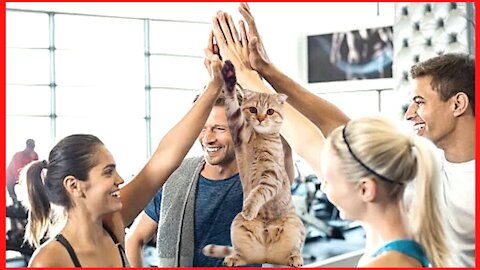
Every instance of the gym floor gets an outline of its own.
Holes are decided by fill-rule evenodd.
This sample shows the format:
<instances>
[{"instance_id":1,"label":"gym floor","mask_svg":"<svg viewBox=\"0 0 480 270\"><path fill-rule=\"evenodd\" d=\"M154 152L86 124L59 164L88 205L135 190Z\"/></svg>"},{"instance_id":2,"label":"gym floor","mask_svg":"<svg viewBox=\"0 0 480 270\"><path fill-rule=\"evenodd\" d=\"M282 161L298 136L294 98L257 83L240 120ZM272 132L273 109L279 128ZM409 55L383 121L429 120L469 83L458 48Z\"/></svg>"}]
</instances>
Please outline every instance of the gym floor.
<instances>
[{"instance_id":1,"label":"gym floor","mask_svg":"<svg viewBox=\"0 0 480 270\"><path fill-rule=\"evenodd\" d=\"M365 234L363 228L354 224L352 228L345 230L343 234L345 238L344 240L340 239L328 239L324 237L319 237L317 238L313 237L307 240L303 248L304 264L307 268L309 264L316 263L329 258L346 253L363 249L365 244ZM285 267L287 266L274 265L266 264L265 267Z\"/></svg>"},{"instance_id":2,"label":"gym floor","mask_svg":"<svg viewBox=\"0 0 480 270\"><path fill-rule=\"evenodd\" d=\"M305 264L315 263L326 259L335 256L353 251L359 250L364 248L365 244L365 234L363 229L360 226L344 231L345 240L335 239L321 239L314 241L307 242L303 250L304 255L309 255L313 256L311 260L307 260L307 256L305 256Z\"/></svg>"},{"instance_id":3,"label":"gym floor","mask_svg":"<svg viewBox=\"0 0 480 270\"><path fill-rule=\"evenodd\" d=\"M344 230L343 235L345 239L327 239L320 233L313 228L309 228L310 237L306 241L303 249L304 263L307 268L309 264L318 263L323 260L339 255L363 249L365 244L365 236L364 231L361 227L354 223L351 223L348 229ZM157 253L154 247L147 246L144 250L144 265L157 266ZM287 266L278 265L264 264L264 267L285 267Z\"/></svg>"}]
</instances>

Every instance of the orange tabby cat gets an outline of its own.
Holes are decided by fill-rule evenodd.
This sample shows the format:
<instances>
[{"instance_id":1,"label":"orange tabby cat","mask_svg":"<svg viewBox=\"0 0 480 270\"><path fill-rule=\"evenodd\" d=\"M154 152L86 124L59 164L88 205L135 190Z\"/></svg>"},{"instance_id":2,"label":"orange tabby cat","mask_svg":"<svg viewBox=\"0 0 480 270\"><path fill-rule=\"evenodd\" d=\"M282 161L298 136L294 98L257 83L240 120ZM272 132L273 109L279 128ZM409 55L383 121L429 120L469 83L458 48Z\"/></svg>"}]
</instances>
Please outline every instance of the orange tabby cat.
<instances>
[{"instance_id":1,"label":"orange tabby cat","mask_svg":"<svg viewBox=\"0 0 480 270\"><path fill-rule=\"evenodd\" d=\"M206 256L217 257L225 257L223 265L230 266L265 263L286 265L298 267L303 265L303 259L301 253L305 237L305 231L303 223L296 215L291 196L291 183L285 171L283 149L279 132L283 119L283 104L288 96L281 94L267 94L244 90L244 97L241 109L235 94L236 79L233 65L227 59L221 71L225 81L225 105L228 122L235 148L236 160L238 165L243 188L244 199L242 212L237 215L231 226L231 235L233 247L210 245L204 247L203 252Z\"/></svg>"}]
</instances>

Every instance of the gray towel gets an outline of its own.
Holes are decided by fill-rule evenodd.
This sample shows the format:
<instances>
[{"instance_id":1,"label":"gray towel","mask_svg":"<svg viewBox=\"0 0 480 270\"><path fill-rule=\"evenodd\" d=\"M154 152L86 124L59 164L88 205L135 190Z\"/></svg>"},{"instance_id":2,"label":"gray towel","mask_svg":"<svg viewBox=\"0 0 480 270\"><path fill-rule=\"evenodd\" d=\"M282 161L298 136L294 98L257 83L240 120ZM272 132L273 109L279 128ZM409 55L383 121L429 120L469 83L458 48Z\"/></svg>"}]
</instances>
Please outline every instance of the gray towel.
<instances>
[{"instance_id":1,"label":"gray towel","mask_svg":"<svg viewBox=\"0 0 480 270\"><path fill-rule=\"evenodd\" d=\"M198 178L201 171L205 163L203 157L196 157L184 160L177 170L170 176L163 187L160 213L160 217L157 234L157 248L159 259L159 267L189 267L193 266L194 247L194 217L195 195Z\"/></svg>"}]
</instances>

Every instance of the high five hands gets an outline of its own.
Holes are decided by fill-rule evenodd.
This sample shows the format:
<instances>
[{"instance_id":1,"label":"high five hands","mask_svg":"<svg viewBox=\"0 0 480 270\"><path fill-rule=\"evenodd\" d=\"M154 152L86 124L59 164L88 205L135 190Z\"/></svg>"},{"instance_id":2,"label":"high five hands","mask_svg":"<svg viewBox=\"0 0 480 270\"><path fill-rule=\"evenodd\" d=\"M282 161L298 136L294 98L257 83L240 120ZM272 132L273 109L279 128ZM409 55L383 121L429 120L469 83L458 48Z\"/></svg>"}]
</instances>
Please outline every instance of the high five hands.
<instances>
[{"instance_id":1,"label":"high five hands","mask_svg":"<svg viewBox=\"0 0 480 270\"><path fill-rule=\"evenodd\" d=\"M240 31L238 32L230 14L218 10L217 14L212 19L213 30L214 38L218 47L220 56L222 60L230 60L234 65L238 73L247 72L251 70L261 71L265 66L269 64L269 60L267 56L255 23L254 18L247 3L241 3L239 9L248 26L248 34L247 32L245 22L241 20L239 22Z\"/></svg>"}]
</instances>

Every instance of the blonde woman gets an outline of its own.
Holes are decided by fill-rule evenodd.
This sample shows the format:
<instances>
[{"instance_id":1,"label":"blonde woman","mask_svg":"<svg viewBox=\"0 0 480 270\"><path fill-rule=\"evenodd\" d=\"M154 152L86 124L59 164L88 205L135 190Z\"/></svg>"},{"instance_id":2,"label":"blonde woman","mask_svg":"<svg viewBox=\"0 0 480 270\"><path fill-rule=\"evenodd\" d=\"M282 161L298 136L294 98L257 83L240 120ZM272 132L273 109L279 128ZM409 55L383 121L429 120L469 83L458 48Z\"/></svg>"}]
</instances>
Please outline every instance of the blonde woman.
<instances>
[{"instance_id":1,"label":"blonde woman","mask_svg":"<svg viewBox=\"0 0 480 270\"><path fill-rule=\"evenodd\" d=\"M339 209L341 218L345 219L358 220L366 231L366 244L365 253L359 262L359 266L372 267L426 267L432 265L438 267L446 266L449 254L445 238L443 219L438 202L439 172L433 144L423 137L409 136L402 133L390 122L379 117L365 117L354 120L334 130L324 144L321 156L321 169L322 189L333 204ZM411 182L414 186L415 194L410 204L406 208L403 200L405 189Z\"/></svg>"}]
</instances>

